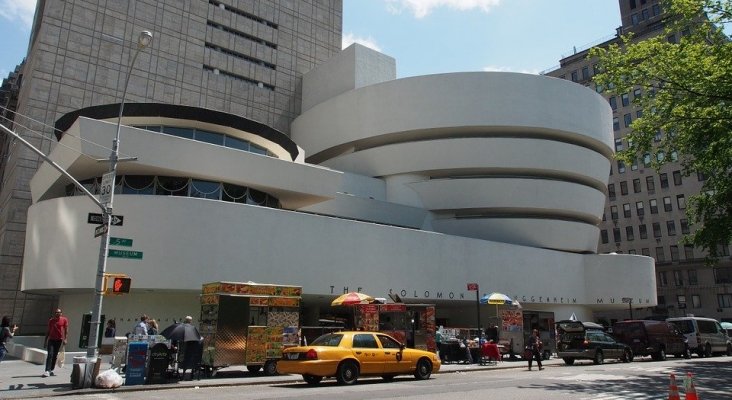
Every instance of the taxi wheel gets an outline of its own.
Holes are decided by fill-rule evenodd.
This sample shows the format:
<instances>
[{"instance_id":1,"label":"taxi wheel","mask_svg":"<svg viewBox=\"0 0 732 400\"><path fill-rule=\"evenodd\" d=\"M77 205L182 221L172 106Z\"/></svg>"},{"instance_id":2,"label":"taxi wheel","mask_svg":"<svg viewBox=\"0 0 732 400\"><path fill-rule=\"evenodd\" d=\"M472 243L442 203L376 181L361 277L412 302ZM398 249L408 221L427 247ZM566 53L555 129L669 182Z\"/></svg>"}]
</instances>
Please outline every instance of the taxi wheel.
<instances>
[{"instance_id":1,"label":"taxi wheel","mask_svg":"<svg viewBox=\"0 0 732 400\"><path fill-rule=\"evenodd\" d=\"M338 368L336 379L339 384L349 385L353 384L357 381L359 374L359 367L355 362L351 361L343 361Z\"/></svg>"},{"instance_id":2,"label":"taxi wheel","mask_svg":"<svg viewBox=\"0 0 732 400\"><path fill-rule=\"evenodd\" d=\"M314 385L318 384L322 381L323 377L310 375L302 375L302 376L304 380L307 384Z\"/></svg>"},{"instance_id":3,"label":"taxi wheel","mask_svg":"<svg viewBox=\"0 0 732 400\"><path fill-rule=\"evenodd\" d=\"M421 380L425 380L430 378L432 371L432 365L428 359L422 358L417 362L416 369L414 375L416 379Z\"/></svg>"},{"instance_id":4,"label":"taxi wheel","mask_svg":"<svg viewBox=\"0 0 732 400\"><path fill-rule=\"evenodd\" d=\"M622 362L627 363L629 363L633 361L633 355L630 349L624 349L622 360Z\"/></svg>"}]
</instances>

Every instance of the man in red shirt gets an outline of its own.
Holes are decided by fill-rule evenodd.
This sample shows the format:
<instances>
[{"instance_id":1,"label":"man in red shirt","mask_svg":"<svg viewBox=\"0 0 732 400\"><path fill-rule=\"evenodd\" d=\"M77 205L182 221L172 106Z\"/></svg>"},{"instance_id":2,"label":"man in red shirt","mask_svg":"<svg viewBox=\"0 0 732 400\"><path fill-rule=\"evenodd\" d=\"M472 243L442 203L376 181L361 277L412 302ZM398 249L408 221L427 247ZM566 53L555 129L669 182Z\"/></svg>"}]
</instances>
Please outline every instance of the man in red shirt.
<instances>
[{"instance_id":1,"label":"man in red shirt","mask_svg":"<svg viewBox=\"0 0 732 400\"><path fill-rule=\"evenodd\" d=\"M45 371L42 375L42 377L46 377L55 375L53 371L57 361L57 357L61 346L66 344L68 332L68 319L62 315L62 309L56 309L55 314L52 318L49 319L47 333L44 342L47 352Z\"/></svg>"}]
</instances>

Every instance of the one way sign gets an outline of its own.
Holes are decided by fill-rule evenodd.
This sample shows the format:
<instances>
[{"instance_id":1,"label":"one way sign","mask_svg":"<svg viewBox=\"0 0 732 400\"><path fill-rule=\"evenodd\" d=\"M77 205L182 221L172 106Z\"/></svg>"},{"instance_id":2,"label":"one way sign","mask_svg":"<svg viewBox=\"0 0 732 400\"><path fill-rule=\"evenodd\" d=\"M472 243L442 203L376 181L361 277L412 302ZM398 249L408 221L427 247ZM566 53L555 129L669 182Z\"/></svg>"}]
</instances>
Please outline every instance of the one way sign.
<instances>
[{"instance_id":1,"label":"one way sign","mask_svg":"<svg viewBox=\"0 0 732 400\"><path fill-rule=\"evenodd\" d=\"M98 213L88 213L88 217L87 222L91 224L95 224L98 225L103 224L103 215ZM116 226L123 226L124 217L120 215L111 215L111 225Z\"/></svg>"}]
</instances>

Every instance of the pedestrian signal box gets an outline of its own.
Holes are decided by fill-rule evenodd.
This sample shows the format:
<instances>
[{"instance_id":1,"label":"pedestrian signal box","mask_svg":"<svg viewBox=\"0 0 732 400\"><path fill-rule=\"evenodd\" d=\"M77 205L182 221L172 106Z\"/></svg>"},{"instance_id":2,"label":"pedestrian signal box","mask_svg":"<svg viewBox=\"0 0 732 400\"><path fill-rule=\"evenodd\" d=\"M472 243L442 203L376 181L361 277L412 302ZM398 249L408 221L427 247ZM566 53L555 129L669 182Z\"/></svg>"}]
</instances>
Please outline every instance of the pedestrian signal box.
<instances>
[{"instance_id":1,"label":"pedestrian signal box","mask_svg":"<svg viewBox=\"0 0 732 400\"><path fill-rule=\"evenodd\" d=\"M112 294L124 294L129 293L131 285L131 278L127 277L114 277L112 285Z\"/></svg>"}]
</instances>

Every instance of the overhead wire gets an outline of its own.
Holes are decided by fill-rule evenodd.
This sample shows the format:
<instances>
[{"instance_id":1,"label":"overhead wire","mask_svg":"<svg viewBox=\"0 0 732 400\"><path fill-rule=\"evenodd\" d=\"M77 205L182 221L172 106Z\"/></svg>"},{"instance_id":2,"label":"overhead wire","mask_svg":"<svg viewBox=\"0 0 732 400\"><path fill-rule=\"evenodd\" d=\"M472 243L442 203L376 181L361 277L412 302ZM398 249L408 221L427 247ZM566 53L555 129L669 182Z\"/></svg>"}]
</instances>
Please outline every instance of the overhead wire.
<instances>
[{"instance_id":1,"label":"overhead wire","mask_svg":"<svg viewBox=\"0 0 732 400\"><path fill-rule=\"evenodd\" d=\"M54 132L58 132L78 139L83 142L88 143L99 148L113 152L112 148L106 146L85 138L66 132L65 133L54 127L43 122L0 105L0 109L21 117L49 128ZM53 141L54 137L49 137L46 133L35 130L26 125L21 123L16 120L11 120L3 115L0 115L3 119L8 121L27 130L28 132L45 139ZM91 160L97 161L99 160L78 150L62 143L57 139L56 144L61 146ZM133 157L122 152L120 155L127 157Z\"/></svg>"}]
</instances>

